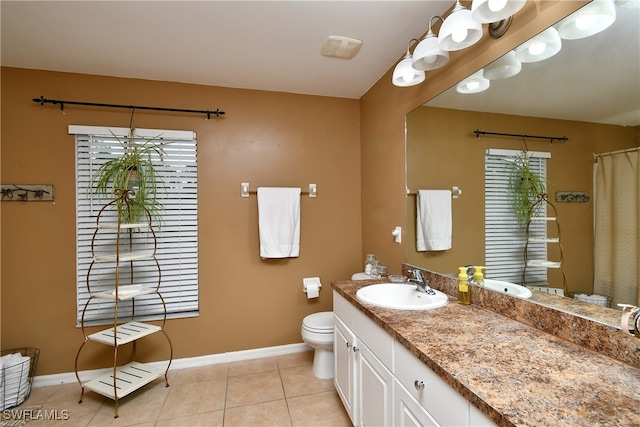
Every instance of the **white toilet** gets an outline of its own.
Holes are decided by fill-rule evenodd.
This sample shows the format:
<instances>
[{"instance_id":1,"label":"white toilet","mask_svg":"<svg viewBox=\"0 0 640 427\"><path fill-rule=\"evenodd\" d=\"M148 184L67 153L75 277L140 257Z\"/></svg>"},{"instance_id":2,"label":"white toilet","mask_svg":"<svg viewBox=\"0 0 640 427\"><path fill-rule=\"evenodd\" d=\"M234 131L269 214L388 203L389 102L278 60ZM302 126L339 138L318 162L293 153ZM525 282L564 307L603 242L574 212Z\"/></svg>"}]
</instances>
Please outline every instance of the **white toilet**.
<instances>
[{"instance_id":1,"label":"white toilet","mask_svg":"<svg viewBox=\"0 0 640 427\"><path fill-rule=\"evenodd\" d=\"M333 312L319 312L306 316L303 320L301 331L303 341L315 349L312 371L317 378L328 379L334 377L334 354L333 350L334 342L334 317Z\"/></svg>"}]
</instances>

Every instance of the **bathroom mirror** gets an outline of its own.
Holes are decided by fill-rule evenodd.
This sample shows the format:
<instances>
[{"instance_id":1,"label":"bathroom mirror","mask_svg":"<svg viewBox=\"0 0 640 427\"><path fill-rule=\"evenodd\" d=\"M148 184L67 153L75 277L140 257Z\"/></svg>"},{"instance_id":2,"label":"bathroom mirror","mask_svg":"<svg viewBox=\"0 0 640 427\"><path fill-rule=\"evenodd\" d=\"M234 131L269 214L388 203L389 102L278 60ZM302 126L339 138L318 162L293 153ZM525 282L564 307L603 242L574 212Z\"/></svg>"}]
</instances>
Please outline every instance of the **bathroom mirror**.
<instances>
[{"instance_id":1,"label":"bathroom mirror","mask_svg":"<svg viewBox=\"0 0 640 427\"><path fill-rule=\"evenodd\" d=\"M453 87L406 116L406 180L408 190L461 188L462 194L452 201L452 250L417 252L415 239L416 195L407 194L407 263L452 276L456 274L457 266L484 263L485 236L484 169L486 148L550 152L551 156L547 163L547 175L553 185L547 191L557 210L562 235L563 261L569 293L593 293L593 208L592 171L595 153L603 153L640 145L640 10L616 7L616 22L600 33L578 40L562 40L562 49L556 55L541 62L523 63L521 73L509 78L490 81L490 87L485 92L462 95ZM534 292L533 300L600 321L617 326L618 312L577 305L570 298ZM475 135L476 130L499 133L567 137L567 142L515 137ZM555 202L557 192L584 194L590 200L577 202ZM559 271L549 270L550 287L557 287ZM550 246L549 258L556 256Z\"/></svg>"}]
</instances>

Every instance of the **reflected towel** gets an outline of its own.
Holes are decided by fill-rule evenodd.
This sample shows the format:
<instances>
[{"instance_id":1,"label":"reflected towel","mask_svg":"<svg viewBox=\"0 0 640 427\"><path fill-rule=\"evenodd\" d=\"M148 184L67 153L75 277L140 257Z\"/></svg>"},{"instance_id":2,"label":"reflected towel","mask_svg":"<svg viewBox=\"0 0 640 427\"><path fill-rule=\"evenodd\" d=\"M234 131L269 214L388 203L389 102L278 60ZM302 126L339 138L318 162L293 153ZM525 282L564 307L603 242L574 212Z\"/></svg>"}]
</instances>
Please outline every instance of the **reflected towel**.
<instances>
[{"instance_id":1,"label":"reflected towel","mask_svg":"<svg viewBox=\"0 0 640 427\"><path fill-rule=\"evenodd\" d=\"M270 187L258 187L257 193L259 224L260 254L261 258L275 258L298 257L300 246L300 188Z\"/></svg>"},{"instance_id":2,"label":"reflected towel","mask_svg":"<svg viewBox=\"0 0 640 427\"><path fill-rule=\"evenodd\" d=\"M435 251L451 249L452 228L451 207L451 201L452 195L450 190L418 190L417 199L417 222L416 227L417 247L417 251Z\"/></svg>"}]
</instances>

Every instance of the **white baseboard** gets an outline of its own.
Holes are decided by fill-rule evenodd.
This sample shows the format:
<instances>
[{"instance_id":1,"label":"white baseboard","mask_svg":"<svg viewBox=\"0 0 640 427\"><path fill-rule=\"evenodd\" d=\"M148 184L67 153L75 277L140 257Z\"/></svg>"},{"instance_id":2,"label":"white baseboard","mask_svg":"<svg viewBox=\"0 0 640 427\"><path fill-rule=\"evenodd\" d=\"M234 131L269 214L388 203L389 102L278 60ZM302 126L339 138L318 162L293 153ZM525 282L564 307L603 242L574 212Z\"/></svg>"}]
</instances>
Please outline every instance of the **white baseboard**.
<instances>
[{"instance_id":1,"label":"white baseboard","mask_svg":"<svg viewBox=\"0 0 640 427\"><path fill-rule=\"evenodd\" d=\"M209 365L276 356L304 352L312 350L311 347L304 343L284 345L216 354L187 358L175 359L171 362L170 370L205 366ZM34 377L32 387L39 387L78 382L74 372L37 376ZM111 368L88 370L79 372L80 377L84 382L109 372ZM159 369L166 369L167 361L157 361L148 364Z\"/></svg>"}]
</instances>

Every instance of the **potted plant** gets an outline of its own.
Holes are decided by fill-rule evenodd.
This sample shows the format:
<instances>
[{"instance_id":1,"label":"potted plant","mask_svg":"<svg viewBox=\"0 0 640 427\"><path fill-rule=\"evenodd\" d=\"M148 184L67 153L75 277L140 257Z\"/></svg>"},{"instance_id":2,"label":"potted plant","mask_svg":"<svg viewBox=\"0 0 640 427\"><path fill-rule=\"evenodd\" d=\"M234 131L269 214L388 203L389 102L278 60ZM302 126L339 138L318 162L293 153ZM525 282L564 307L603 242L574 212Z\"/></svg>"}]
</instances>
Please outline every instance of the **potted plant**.
<instances>
[{"instance_id":1,"label":"potted plant","mask_svg":"<svg viewBox=\"0 0 640 427\"><path fill-rule=\"evenodd\" d=\"M95 194L113 199L116 190L131 190L134 200L138 203L125 203L119 202L120 222L125 223L136 223L146 214L145 208L153 218L159 218L159 212L163 207L157 198L158 188L160 183L153 161L154 153L162 161L165 154L163 147L167 144L158 139L160 135L148 139L137 138L132 131L124 141L110 131L113 136L123 148L123 154L107 161L99 167L92 177L91 184Z\"/></svg>"},{"instance_id":2,"label":"potted plant","mask_svg":"<svg viewBox=\"0 0 640 427\"><path fill-rule=\"evenodd\" d=\"M509 161L511 169L508 184L508 196L511 207L519 225L525 224L535 212L532 208L536 202L546 193L546 180L534 171L525 155L514 161Z\"/></svg>"}]
</instances>

